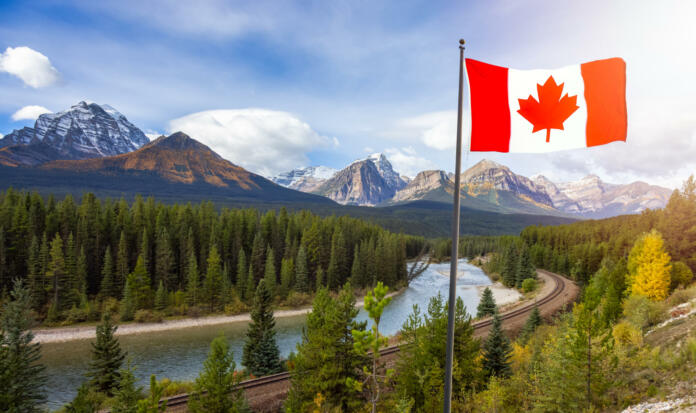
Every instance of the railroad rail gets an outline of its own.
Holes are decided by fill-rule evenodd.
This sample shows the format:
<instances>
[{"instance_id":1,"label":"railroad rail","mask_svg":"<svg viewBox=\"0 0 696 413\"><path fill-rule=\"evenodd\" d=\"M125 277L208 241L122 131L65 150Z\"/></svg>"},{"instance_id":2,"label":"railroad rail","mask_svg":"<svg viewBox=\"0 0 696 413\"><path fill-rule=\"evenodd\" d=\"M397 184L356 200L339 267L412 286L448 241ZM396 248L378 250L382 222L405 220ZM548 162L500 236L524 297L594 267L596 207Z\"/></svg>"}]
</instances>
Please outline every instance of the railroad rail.
<instances>
[{"instance_id":1,"label":"railroad rail","mask_svg":"<svg viewBox=\"0 0 696 413\"><path fill-rule=\"evenodd\" d=\"M510 311L503 313L500 317L503 323L522 318L526 320L526 316L537 306L546 316L563 309L574 300L577 290L573 282L559 275L543 270L537 270L537 272L546 275L554 282L554 287L549 294L533 303L518 307ZM264 387L283 386L287 388L291 377L290 372L283 372L241 382L238 387L246 393L255 392ZM186 411L189 394L182 394L160 400L167 403L167 411ZM473 323L475 335L480 336L484 334L492 324L492 319L488 318ZM400 345L395 345L380 350L381 358L400 352ZM563 299L560 306L557 302L558 298ZM556 304L551 308L547 308L547 304Z\"/></svg>"}]
</instances>

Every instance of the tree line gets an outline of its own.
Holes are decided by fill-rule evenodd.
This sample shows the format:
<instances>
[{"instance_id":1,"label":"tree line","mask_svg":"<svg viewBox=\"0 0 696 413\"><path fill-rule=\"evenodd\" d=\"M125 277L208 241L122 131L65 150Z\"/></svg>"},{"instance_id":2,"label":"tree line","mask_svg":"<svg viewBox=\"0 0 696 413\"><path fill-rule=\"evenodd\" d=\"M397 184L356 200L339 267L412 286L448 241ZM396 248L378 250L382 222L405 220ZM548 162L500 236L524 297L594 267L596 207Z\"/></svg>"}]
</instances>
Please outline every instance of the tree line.
<instances>
[{"instance_id":1,"label":"tree line","mask_svg":"<svg viewBox=\"0 0 696 413\"><path fill-rule=\"evenodd\" d=\"M79 203L68 195L62 200L10 189L0 195L0 291L9 292L13 278L25 279L30 292L32 307L42 320L70 322L98 319L105 307L119 307L122 320L133 319L143 310L191 312L239 311L251 304L258 282L264 278L275 302L304 300L324 285L335 292L349 280L355 288L373 287L379 280L391 287L406 282L406 259L417 255L425 245L425 239L388 232L373 224L347 217L319 217L306 211L289 212L284 208L263 213L255 209L216 209L212 203L166 205L149 198L138 197L130 204L123 200L100 200L90 193L84 194Z\"/></svg>"}]
</instances>

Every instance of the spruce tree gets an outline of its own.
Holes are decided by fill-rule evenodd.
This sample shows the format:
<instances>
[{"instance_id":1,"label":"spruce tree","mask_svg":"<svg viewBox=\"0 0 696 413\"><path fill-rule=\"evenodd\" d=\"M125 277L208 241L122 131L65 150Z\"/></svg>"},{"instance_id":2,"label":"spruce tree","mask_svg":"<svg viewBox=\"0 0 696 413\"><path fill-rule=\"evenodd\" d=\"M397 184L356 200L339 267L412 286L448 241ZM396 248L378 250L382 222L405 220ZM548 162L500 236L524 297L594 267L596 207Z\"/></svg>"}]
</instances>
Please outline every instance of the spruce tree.
<instances>
[{"instance_id":1,"label":"spruce tree","mask_svg":"<svg viewBox=\"0 0 696 413\"><path fill-rule=\"evenodd\" d=\"M133 321L136 308L135 298L132 291L131 284L128 280L124 288L123 297L120 304L120 317L121 321Z\"/></svg>"},{"instance_id":2,"label":"spruce tree","mask_svg":"<svg viewBox=\"0 0 696 413\"><path fill-rule=\"evenodd\" d=\"M308 293L310 289L309 278L307 264L307 258L304 246L301 245L298 252L295 264L296 265L295 274L296 278L295 287L298 292Z\"/></svg>"},{"instance_id":3,"label":"spruce tree","mask_svg":"<svg viewBox=\"0 0 696 413\"><path fill-rule=\"evenodd\" d=\"M276 277L275 262L274 253L272 248L268 247L267 250L267 255L264 272L264 279L266 283L266 288L268 289L272 296L274 296L276 291Z\"/></svg>"},{"instance_id":4,"label":"spruce tree","mask_svg":"<svg viewBox=\"0 0 696 413\"><path fill-rule=\"evenodd\" d=\"M189 305L194 306L198 305L201 299L202 293L200 283L200 274L199 276L197 261L194 252L191 252L188 259L187 280L186 292L187 296L187 301Z\"/></svg>"},{"instance_id":5,"label":"spruce tree","mask_svg":"<svg viewBox=\"0 0 696 413\"><path fill-rule=\"evenodd\" d=\"M294 276L294 263L292 259L284 258L281 261L281 281L279 289L279 294L282 298L286 298L291 290Z\"/></svg>"},{"instance_id":6,"label":"spruce tree","mask_svg":"<svg viewBox=\"0 0 696 413\"><path fill-rule=\"evenodd\" d=\"M0 290L4 290L8 284L9 273L8 262L8 252L7 248L5 232L4 227L0 224Z\"/></svg>"},{"instance_id":7,"label":"spruce tree","mask_svg":"<svg viewBox=\"0 0 696 413\"><path fill-rule=\"evenodd\" d=\"M212 341L209 354L204 363L204 367L195 382L194 390L189 399L188 408L191 413L224 412L236 413L248 411L242 390L237 387L240 381L241 375L235 374L236 366L233 355L229 348L228 340L222 334Z\"/></svg>"},{"instance_id":8,"label":"spruce tree","mask_svg":"<svg viewBox=\"0 0 696 413\"><path fill-rule=\"evenodd\" d=\"M216 246L212 245L210 249L207 261L207 269L204 283L204 287L210 311L218 309L221 303L222 293L221 291L223 284L221 263L221 259Z\"/></svg>"},{"instance_id":9,"label":"spruce tree","mask_svg":"<svg viewBox=\"0 0 696 413\"><path fill-rule=\"evenodd\" d=\"M21 281L15 280L11 295L12 300L4 304L0 317L0 411L7 412L37 412L42 411L41 406L45 400L42 388L45 382L44 371L44 366L40 364L41 348L39 343L32 343L34 336L30 329L32 322L30 314L31 308L31 297Z\"/></svg>"},{"instance_id":10,"label":"spruce tree","mask_svg":"<svg viewBox=\"0 0 696 413\"><path fill-rule=\"evenodd\" d=\"M128 251L128 246L126 236L124 231L121 231L118 247L117 257L116 262L116 285L120 291L125 287L125 283L130 270L129 268Z\"/></svg>"},{"instance_id":11,"label":"spruce tree","mask_svg":"<svg viewBox=\"0 0 696 413\"><path fill-rule=\"evenodd\" d=\"M264 246L265 246L263 238L260 232L257 232L253 240L251 252L249 260L251 266L253 266L254 272L254 286L261 279L263 275L263 271L266 258L265 250Z\"/></svg>"},{"instance_id":12,"label":"spruce tree","mask_svg":"<svg viewBox=\"0 0 696 413\"><path fill-rule=\"evenodd\" d=\"M351 284L358 287L363 287L362 280L363 282L363 270L358 246L356 247L354 252L354 256L352 265L351 270Z\"/></svg>"},{"instance_id":13,"label":"spruce tree","mask_svg":"<svg viewBox=\"0 0 696 413\"><path fill-rule=\"evenodd\" d=\"M491 329L482 347L483 353L483 359L482 364L485 371L488 376L507 377L511 374L510 359L512 350L511 345L509 340L502 330L500 315L496 314L493 317L493 321Z\"/></svg>"},{"instance_id":14,"label":"spruce tree","mask_svg":"<svg viewBox=\"0 0 696 413\"><path fill-rule=\"evenodd\" d=\"M137 382L132 368L129 365L120 371L120 382L118 388L114 393L114 402L110 413L132 413L137 411L138 402L142 396L142 388L136 385Z\"/></svg>"},{"instance_id":15,"label":"spruce tree","mask_svg":"<svg viewBox=\"0 0 696 413\"><path fill-rule=\"evenodd\" d=\"M168 295L167 291L164 286L163 280L160 280L158 288L155 295L155 309L158 311L163 311L167 308Z\"/></svg>"},{"instance_id":16,"label":"spruce tree","mask_svg":"<svg viewBox=\"0 0 696 413\"><path fill-rule=\"evenodd\" d=\"M519 258L518 265L516 273L516 282L515 287L520 288L524 280L527 279L536 279L536 271L531 261L528 248L524 247L521 252Z\"/></svg>"},{"instance_id":17,"label":"spruce tree","mask_svg":"<svg viewBox=\"0 0 696 413\"><path fill-rule=\"evenodd\" d=\"M134 304L136 309L150 308L152 304L152 290L150 286L150 278L146 268L144 257L140 254L133 272L128 275L127 280L133 299Z\"/></svg>"},{"instance_id":18,"label":"spruce tree","mask_svg":"<svg viewBox=\"0 0 696 413\"><path fill-rule=\"evenodd\" d=\"M115 298L119 296L114 273L113 268L113 262L110 249L111 248L107 247L104 258L101 276L102 278L100 288L100 292L103 297L111 297Z\"/></svg>"},{"instance_id":19,"label":"spruce tree","mask_svg":"<svg viewBox=\"0 0 696 413\"><path fill-rule=\"evenodd\" d=\"M529 338L535 331L537 327L541 325L543 321L541 317L540 312L537 306L535 306L532 312L526 321L520 333L520 337L523 342L526 342Z\"/></svg>"},{"instance_id":20,"label":"spruce tree","mask_svg":"<svg viewBox=\"0 0 696 413\"><path fill-rule=\"evenodd\" d=\"M119 386L120 378L120 371L125 355L122 351L118 340L113 336L118 327L112 323L110 313L107 312L102 319L102 323L96 327L96 342L92 342L92 359L89 364L89 369L86 375L90 380L90 385L99 391L111 396Z\"/></svg>"},{"instance_id":21,"label":"spruce tree","mask_svg":"<svg viewBox=\"0 0 696 413\"><path fill-rule=\"evenodd\" d=\"M40 260L40 250L38 237L34 236L30 245L27 267L28 269L28 282L32 308L37 311L43 306L45 294L44 275L42 271L42 266Z\"/></svg>"},{"instance_id":22,"label":"spruce tree","mask_svg":"<svg viewBox=\"0 0 696 413\"><path fill-rule=\"evenodd\" d=\"M511 287L515 286L517 279L516 273L518 268L518 262L517 253L515 247L511 245L508 248L503 257L503 268L501 274L504 286Z\"/></svg>"},{"instance_id":23,"label":"spruce tree","mask_svg":"<svg viewBox=\"0 0 696 413\"><path fill-rule=\"evenodd\" d=\"M359 379L359 366L363 360L356 352L351 330L364 330L366 323L355 321L358 311L355 305L355 298L351 286L347 283L339 294L337 299L333 299L326 288L319 289L312 305L312 311L307 317L306 328L302 337L302 342L297 345L297 353L291 368L291 385L285 407L291 412L307 412L314 404L314 399L319 392L325 397L326 405L334 407L339 411L356 411L361 402L346 385L346 379Z\"/></svg>"},{"instance_id":24,"label":"spruce tree","mask_svg":"<svg viewBox=\"0 0 696 413\"><path fill-rule=\"evenodd\" d=\"M68 287L67 282L67 273L65 259L63 249L63 241L58 233L51 243L50 252L50 259L46 275L51 281L52 300L50 314L50 318L57 318L60 312L65 308L67 308L66 295Z\"/></svg>"},{"instance_id":25,"label":"spruce tree","mask_svg":"<svg viewBox=\"0 0 696 413\"><path fill-rule=\"evenodd\" d=\"M247 333L247 337L243 352L243 364L250 373L258 377L280 372L281 368L279 350L275 338L275 320L273 316L272 303L272 297L270 292L266 286L265 280L261 280L257 288L254 300L254 305L251 314L251 321Z\"/></svg>"},{"instance_id":26,"label":"spruce tree","mask_svg":"<svg viewBox=\"0 0 696 413\"><path fill-rule=\"evenodd\" d=\"M477 309L477 318L482 318L487 316L497 314L497 306L494 299L491 289L488 287L486 287L483 292L479 303Z\"/></svg>"},{"instance_id":27,"label":"spruce tree","mask_svg":"<svg viewBox=\"0 0 696 413\"><path fill-rule=\"evenodd\" d=\"M246 256L243 248L240 247L237 261L236 284L236 288L242 300L246 300L246 283L248 276L248 269L246 260Z\"/></svg>"},{"instance_id":28,"label":"spruce tree","mask_svg":"<svg viewBox=\"0 0 696 413\"><path fill-rule=\"evenodd\" d=\"M318 290L326 286L325 279L325 273L322 267L318 267L316 274L316 283L315 290Z\"/></svg>"},{"instance_id":29,"label":"spruce tree","mask_svg":"<svg viewBox=\"0 0 696 413\"><path fill-rule=\"evenodd\" d=\"M88 268L87 257L85 252L84 247L81 247L77 257L75 273L75 282L73 288L77 297L79 304L81 297L86 297L87 291L87 284Z\"/></svg>"},{"instance_id":30,"label":"spruce tree","mask_svg":"<svg viewBox=\"0 0 696 413\"><path fill-rule=\"evenodd\" d=\"M248 302L252 302L253 300L256 288L255 275L253 268L253 264L251 262L249 265L245 290L244 297Z\"/></svg>"},{"instance_id":31,"label":"spruce tree","mask_svg":"<svg viewBox=\"0 0 696 413\"><path fill-rule=\"evenodd\" d=\"M173 275L174 259L169 240L169 236L165 228L162 228L158 233L156 239L155 256L155 282L158 283L161 281L166 289L174 289Z\"/></svg>"}]
</instances>

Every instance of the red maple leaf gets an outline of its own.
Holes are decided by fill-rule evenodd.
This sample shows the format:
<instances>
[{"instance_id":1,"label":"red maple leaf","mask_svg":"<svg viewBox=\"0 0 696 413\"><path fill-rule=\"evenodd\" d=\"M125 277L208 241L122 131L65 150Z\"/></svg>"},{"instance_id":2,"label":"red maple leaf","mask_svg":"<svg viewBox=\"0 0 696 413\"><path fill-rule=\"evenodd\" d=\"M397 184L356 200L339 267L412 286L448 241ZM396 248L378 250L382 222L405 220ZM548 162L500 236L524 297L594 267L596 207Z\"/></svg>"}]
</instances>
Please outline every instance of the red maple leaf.
<instances>
[{"instance_id":1,"label":"red maple leaf","mask_svg":"<svg viewBox=\"0 0 696 413\"><path fill-rule=\"evenodd\" d=\"M518 99L520 108L517 112L534 125L532 134L540 130L547 129L546 142L550 142L550 130L555 129L564 130L563 122L579 108L577 105L577 95L569 97L567 93L561 98L564 82L558 86L551 75L543 85L536 84L539 100L538 102L531 94L527 99Z\"/></svg>"}]
</instances>

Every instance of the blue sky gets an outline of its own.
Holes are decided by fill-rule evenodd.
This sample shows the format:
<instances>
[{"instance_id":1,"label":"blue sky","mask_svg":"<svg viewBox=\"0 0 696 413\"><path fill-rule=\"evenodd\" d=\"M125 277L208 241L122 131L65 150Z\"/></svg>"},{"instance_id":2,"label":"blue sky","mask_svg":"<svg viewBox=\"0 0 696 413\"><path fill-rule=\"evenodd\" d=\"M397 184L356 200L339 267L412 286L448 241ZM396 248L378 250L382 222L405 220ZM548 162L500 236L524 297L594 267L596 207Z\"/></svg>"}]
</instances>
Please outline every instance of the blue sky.
<instances>
[{"instance_id":1,"label":"blue sky","mask_svg":"<svg viewBox=\"0 0 696 413\"><path fill-rule=\"evenodd\" d=\"M0 4L0 53L23 45L45 56L58 74L56 78L37 88L8 73L0 73L0 134L33 123L33 119L12 120L13 113L32 104L58 112L82 100L111 104L148 133L166 133L181 127L235 163L267 175L297 166L322 164L337 167L376 151L387 153L399 171L411 175L425 168L452 170L457 83L458 38L467 39L467 56L518 69L551 68L613 56L623 56L628 66L629 143L615 143L606 147L541 155L471 154L464 162L470 165L486 156L527 175L542 173L556 180L570 180L595 172L609 181L624 182L637 179L674 187L696 169L696 81L692 78L696 59L691 42L696 38L692 18L696 13L693 1L638 2L632 1L534 1L440 2L418 1L195 1L48 1L16 2L4 0Z\"/></svg>"}]
</instances>

